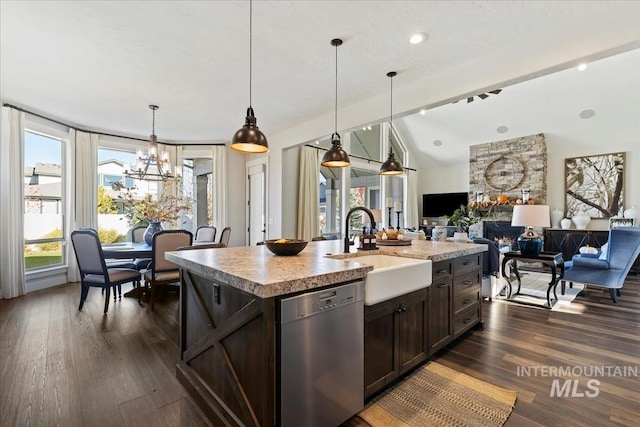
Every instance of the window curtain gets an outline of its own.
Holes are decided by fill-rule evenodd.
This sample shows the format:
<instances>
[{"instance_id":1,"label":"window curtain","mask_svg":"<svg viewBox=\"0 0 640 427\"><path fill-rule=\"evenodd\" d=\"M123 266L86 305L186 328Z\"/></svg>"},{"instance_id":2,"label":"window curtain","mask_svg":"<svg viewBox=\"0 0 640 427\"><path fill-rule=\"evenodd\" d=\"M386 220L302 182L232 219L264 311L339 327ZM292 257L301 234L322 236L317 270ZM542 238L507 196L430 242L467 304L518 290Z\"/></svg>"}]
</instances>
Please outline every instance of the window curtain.
<instances>
[{"instance_id":1,"label":"window curtain","mask_svg":"<svg viewBox=\"0 0 640 427\"><path fill-rule=\"evenodd\" d=\"M0 151L0 193L2 197L0 208L0 298L9 299L24 295L25 283L24 248L24 218L23 214L24 198L24 113L9 107L2 107Z\"/></svg>"},{"instance_id":2,"label":"window curtain","mask_svg":"<svg viewBox=\"0 0 640 427\"><path fill-rule=\"evenodd\" d=\"M213 169L212 180L212 200L213 224L217 229L219 234L228 224L227 219L227 147L222 145L212 147L212 165Z\"/></svg>"},{"instance_id":3,"label":"window curtain","mask_svg":"<svg viewBox=\"0 0 640 427\"><path fill-rule=\"evenodd\" d=\"M75 282L80 280L75 254L70 237L72 231L80 228L87 227L97 229L98 222L97 203L97 166L98 158L97 154L98 140L98 135L79 131L72 129L69 134L69 142L67 152L67 157L70 167L66 186L67 192L67 198L71 203L71 209L68 210L70 218L67 224L68 235L67 254L68 270L66 279L70 282Z\"/></svg>"},{"instance_id":4,"label":"window curtain","mask_svg":"<svg viewBox=\"0 0 640 427\"><path fill-rule=\"evenodd\" d=\"M170 163L172 167L168 172L173 175L175 175L175 165L182 166L183 161L182 156L182 147L172 145L158 144L158 155L165 151L168 153ZM181 197L182 195L181 180L178 181L170 179L166 181L158 181L158 198L164 192L166 187L167 194L176 197ZM179 217L176 222L163 222L162 225L164 229L181 229L185 228L186 216L186 212L181 212Z\"/></svg>"},{"instance_id":5,"label":"window curtain","mask_svg":"<svg viewBox=\"0 0 640 427\"><path fill-rule=\"evenodd\" d=\"M418 227L420 223L418 215L418 205L417 182L417 171L411 170L406 170L407 178L407 191L405 199L407 200L406 209L407 210L405 219L406 223L406 227Z\"/></svg>"},{"instance_id":6,"label":"window curtain","mask_svg":"<svg viewBox=\"0 0 640 427\"><path fill-rule=\"evenodd\" d=\"M310 240L319 234L319 165L318 152L315 148L303 146L300 151L299 174L298 200L297 219L297 238L306 240Z\"/></svg>"}]
</instances>

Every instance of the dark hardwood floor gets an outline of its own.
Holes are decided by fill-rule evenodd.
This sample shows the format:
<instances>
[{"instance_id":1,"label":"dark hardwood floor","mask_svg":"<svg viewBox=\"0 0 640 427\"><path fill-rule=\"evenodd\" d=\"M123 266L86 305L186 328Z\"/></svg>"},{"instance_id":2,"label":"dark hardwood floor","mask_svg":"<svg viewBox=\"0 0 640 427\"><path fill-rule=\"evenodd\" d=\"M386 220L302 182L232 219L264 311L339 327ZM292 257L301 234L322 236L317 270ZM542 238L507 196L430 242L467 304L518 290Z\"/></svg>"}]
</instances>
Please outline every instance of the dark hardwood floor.
<instances>
[{"instance_id":1,"label":"dark hardwood floor","mask_svg":"<svg viewBox=\"0 0 640 427\"><path fill-rule=\"evenodd\" d=\"M33 293L20 298L0 301L0 425L5 426L56 425L65 426L201 426L207 423L175 378L175 365L178 359L178 298L170 293L157 303L155 312L129 298L111 304L107 316L102 315L103 298L98 289L91 289L84 311L78 312L79 284L68 285ZM498 301L483 304L484 330L471 331L453 346L437 354L433 360L490 383L517 391L517 403L506 426L593 426L640 425L640 379L636 376L566 377L577 381L576 393L595 392L587 387L587 380L596 379L598 394L593 397L550 396L555 376L518 375L518 368L535 366L574 367L611 366L640 368L640 279L632 274L627 280L619 304L612 304L607 292L591 287L577 297L569 312L551 311L514 305ZM351 421L348 425L367 425Z\"/></svg>"}]
</instances>

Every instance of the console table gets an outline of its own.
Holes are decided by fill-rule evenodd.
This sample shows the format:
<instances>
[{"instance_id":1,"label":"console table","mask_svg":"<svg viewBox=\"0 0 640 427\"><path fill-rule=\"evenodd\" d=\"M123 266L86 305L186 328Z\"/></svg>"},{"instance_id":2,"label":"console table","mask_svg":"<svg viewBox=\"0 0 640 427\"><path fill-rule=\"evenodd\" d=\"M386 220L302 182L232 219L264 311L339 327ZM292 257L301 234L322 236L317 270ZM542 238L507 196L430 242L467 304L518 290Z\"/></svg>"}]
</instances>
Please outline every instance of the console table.
<instances>
[{"instance_id":1,"label":"console table","mask_svg":"<svg viewBox=\"0 0 640 427\"><path fill-rule=\"evenodd\" d=\"M597 230L557 229L549 228L544 230L544 251L549 252L560 252L565 260L571 260L573 256L579 253L580 247L586 246L590 246L598 248L605 244L608 240L609 230ZM640 257L638 257L632 266L632 270L636 275L640 270Z\"/></svg>"},{"instance_id":2,"label":"console table","mask_svg":"<svg viewBox=\"0 0 640 427\"><path fill-rule=\"evenodd\" d=\"M516 276L518 283L517 291L513 294L513 298L519 295L532 296L536 296L525 294L520 292L521 288L521 280L517 265L518 260L526 262L538 262L550 267L552 277L549 283L546 295L547 304L546 308L552 309L550 293L553 288L554 299L557 301L556 287L558 283L564 276L564 260L561 253L543 252L537 255L524 255L519 252L508 252L503 254L503 258L501 266L502 274L508 285L508 289L507 300L511 300L512 296L512 286L509 275L506 268L507 264L511 263L511 270Z\"/></svg>"}]
</instances>

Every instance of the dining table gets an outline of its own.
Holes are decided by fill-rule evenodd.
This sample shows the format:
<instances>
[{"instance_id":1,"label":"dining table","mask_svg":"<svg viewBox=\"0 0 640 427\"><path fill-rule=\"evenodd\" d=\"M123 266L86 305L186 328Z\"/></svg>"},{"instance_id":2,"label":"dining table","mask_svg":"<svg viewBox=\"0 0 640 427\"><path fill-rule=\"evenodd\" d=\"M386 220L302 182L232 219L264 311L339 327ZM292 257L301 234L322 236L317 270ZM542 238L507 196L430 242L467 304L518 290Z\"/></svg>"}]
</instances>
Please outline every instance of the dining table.
<instances>
[{"instance_id":1,"label":"dining table","mask_svg":"<svg viewBox=\"0 0 640 427\"><path fill-rule=\"evenodd\" d=\"M144 242L123 242L119 243L111 243L102 245L103 254L105 259L123 259L146 258L151 258L152 254L152 246L148 245Z\"/></svg>"},{"instance_id":2,"label":"dining table","mask_svg":"<svg viewBox=\"0 0 640 427\"><path fill-rule=\"evenodd\" d=\"M101 245L105 260L108 259L148 259L152 257L152 246L146 244L146 242L121 242ZM124 296L139 299L144 291L144 289L141 285L140 287L135 287L131 290L125 293Z\"/></svg>"}]
</instances>

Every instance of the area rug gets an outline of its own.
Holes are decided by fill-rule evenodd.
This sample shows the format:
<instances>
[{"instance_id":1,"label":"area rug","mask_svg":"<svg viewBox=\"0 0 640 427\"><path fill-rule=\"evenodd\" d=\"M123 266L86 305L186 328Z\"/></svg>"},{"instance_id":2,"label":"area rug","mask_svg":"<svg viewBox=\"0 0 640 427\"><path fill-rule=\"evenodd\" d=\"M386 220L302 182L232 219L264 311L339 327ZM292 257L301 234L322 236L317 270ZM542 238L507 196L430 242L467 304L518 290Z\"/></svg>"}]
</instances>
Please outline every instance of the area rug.
<instances>
[{"instance_id":1,"label":"area rug","mask_svg":"<svg viewBox=\"0 0 640 427\"><path fill-rule=\"evenodd\" d=\"M545 308L546 304L546 295L551 278L551 274L532 271L520 271L521 281L521 293L527 295L518 295L509 302L523 303L529 306L536 307ZM561 284L559 283L556 288L556 292L558 300L553 299L553 289L551 293L552 310L560 310L568 308L577 295L584 289L584 284L574 283L572 288L569 287L569 283L567 281L564 295L561 294ZM512 293L517 292L517 280L515 277L511 280L512 286Z\"/></svg>"},{"instance_id":2,"label":"area rug","mask_svg":"<svg viewBox=\"0 0 640 427\"><path fill-rule=\"evenodd\" d=\"M508 418L516 401L516 392L498 387L456 371L435 362L430 362L397 385L373 400L357 415L373 427L414 427L437 426L502 426Z\"/></svg>"}]
</instances>

